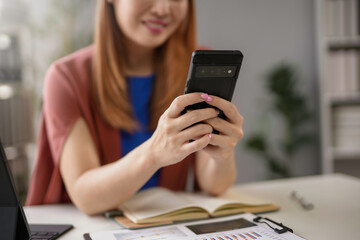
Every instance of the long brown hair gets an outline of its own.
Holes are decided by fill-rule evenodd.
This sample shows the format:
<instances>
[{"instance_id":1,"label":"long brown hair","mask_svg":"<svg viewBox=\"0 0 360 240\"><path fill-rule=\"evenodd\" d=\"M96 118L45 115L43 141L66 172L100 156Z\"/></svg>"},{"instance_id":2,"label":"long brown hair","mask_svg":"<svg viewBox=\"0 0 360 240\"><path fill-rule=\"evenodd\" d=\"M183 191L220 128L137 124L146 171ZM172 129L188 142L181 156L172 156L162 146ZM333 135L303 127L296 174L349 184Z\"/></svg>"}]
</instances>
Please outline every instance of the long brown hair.
<instances>
[{"instance_id":1,"label":"long brown hair","mask_svg":"<svg viewBox=\"0 0 360 240\"><path fill-rule=\"evenodd\" d=\"M94 78L92 82L92 89L94 101L97 109L105 120L113 127L126 130L132 132L138 127L129 98L127 83L124 73L126 61L126 50L124 44L124 37L117 23L113 6L103 0L98 2L94 41L94 49L93 72ZM189 7L187 16L184 21L171 37L161 46L156 49L155 58L155 80L150 101L150 129L155 129L159 118L168 107L175 97L182 94L184 89L188 68L192 51L196 49L196 44L194 6L193 0L189 0Z\"/></svg>"}]
</instances>

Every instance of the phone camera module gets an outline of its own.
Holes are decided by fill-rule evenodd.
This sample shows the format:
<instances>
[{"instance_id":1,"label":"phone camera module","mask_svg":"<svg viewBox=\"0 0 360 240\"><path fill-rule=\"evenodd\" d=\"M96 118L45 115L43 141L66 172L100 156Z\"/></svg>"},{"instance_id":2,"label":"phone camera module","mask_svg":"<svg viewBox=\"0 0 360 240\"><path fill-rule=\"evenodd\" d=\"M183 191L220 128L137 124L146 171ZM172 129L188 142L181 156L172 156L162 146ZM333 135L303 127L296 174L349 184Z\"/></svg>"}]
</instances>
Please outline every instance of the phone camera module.
<instances>
[{"instance_id":1,"label":"phone camera module","mask_svg":"<svg viewBox=\"0 0 360 240\"><path fill-rule=\"evenodd\" d=\"M236 67L234 66L197 66L195 72L195 77L205 78L220 77L224 77L226 78L233 77L235 74Z\"/></svg>"}]
</instances>

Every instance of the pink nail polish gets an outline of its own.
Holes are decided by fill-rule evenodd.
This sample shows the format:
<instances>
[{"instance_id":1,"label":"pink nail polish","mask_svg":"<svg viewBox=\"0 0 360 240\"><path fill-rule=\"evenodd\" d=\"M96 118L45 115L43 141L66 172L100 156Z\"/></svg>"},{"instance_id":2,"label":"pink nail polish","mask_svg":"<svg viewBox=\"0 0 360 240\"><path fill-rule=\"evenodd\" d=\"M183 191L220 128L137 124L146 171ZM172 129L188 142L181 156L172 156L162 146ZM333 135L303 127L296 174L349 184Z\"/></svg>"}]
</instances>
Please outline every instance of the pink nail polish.
<instances>
[{"instance_id":1,"label":"pink nail polish","mask_svg":"<svg viewBox=\"0 0 360 240\"><path fill-rule=\"evenodd\" d=\"M207 95L209 94L203 93L202 92L201 97L202 99L207 100L209 96Z\"/></svg>"},{"instance_id":2,"label":"pink nail polish","mask_svg":"<svg viewBox=\"0 0 360 240\"><path fill-rule=\"evenodd\" d=\"M206 100L208 102L210 102L214 99L212 97L208 96Z\"/></svg>"},{"instance_id":3,"label":"pink nail polish","mask_svg":"<svg viewBox=\"0 0 360 240\"><path fill-rule=\"evenodd\" d=\"M208 135L210 139L212 138L212 134L211 133Z\"/></svg>"}]
</instances>

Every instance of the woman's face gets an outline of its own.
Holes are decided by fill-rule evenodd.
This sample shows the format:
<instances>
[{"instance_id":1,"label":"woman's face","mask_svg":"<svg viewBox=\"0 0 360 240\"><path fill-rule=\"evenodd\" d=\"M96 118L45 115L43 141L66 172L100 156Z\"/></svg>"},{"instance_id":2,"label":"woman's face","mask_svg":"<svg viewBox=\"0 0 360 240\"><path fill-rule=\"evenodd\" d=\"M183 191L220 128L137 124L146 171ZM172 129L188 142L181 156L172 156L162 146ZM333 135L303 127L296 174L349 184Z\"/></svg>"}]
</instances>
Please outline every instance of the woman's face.
<instances>
[{"instance_id":1,"label":"woman's face","mask_svg":"<svg viewBox=\"0 0 360 240\"><path fill-rule=\"evenodd\" d=\"M186 17L188 10L189 0L112 0L114 5L117 22L124 35L131 41L140 46L152 48L160 47L176 30L184 20Z\"/></svg>"}]
</instances>

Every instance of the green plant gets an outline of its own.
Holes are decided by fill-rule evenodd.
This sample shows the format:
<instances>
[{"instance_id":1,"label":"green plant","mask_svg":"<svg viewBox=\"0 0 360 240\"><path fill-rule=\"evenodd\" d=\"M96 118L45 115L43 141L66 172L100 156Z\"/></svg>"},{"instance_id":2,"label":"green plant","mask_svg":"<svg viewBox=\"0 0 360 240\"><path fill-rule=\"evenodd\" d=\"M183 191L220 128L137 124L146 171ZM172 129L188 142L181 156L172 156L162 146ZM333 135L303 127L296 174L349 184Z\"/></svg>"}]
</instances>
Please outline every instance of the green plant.
<instances>
[{"instance_id":1,"label":"green plant","mask_svg":"<svg viewBox=\"0 0 360 240\"><path fill-rule=\"evenodd\" d=\"M299 78L295 67L288 63L281 63L273 68L266 74L265 81L266 90L271 95L271 108L277 116L279 116L283 122L284 129L284 133L280 141L272 145L267 138L269 129L252 134L245 139L245 147L258 154L261 158L265 160L270 171L276 175L282 177L289 177L292 175L291 170L291 164L297 151L309 143L314 139L313 133L304 130L305 124L312 119L312 114L306 103L306 97L298 89Z\"/></svg>"}]
</instances>

